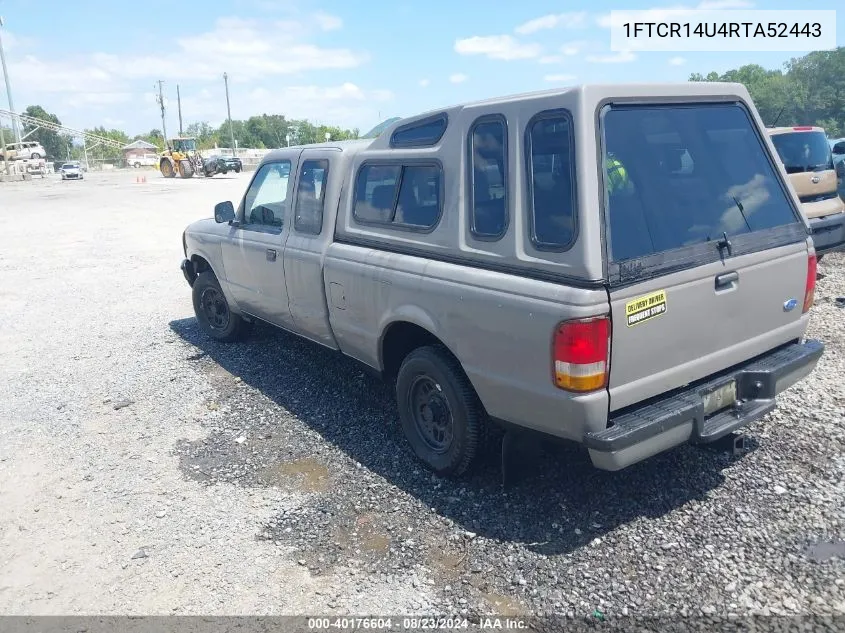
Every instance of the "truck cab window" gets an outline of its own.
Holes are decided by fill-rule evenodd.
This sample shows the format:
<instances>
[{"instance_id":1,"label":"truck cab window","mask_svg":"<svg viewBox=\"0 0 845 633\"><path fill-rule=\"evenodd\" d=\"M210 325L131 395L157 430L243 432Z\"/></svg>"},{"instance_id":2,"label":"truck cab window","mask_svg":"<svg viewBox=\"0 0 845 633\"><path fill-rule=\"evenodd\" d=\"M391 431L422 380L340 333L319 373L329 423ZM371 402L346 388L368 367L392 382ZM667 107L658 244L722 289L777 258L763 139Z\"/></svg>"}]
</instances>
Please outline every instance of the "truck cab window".
<instances>
[{"instance_id":1,"label":"truck cab window","mask_svg":"<svg viewBox=\"0 0 845 633\"><path fill-rule=\"evenodd\" d=\"M243 225L260 226L265 226L281 228L284 222L289 175L291 166L289 160L265 164L258 172L245 197Z\"/></svg>"},{"instance_id":2,"label":"truck cab window","mask_svg":"<svg viewBox=\"0 0 845 633\"><path fill-rule=\"evenodd\" d=\"M296 231L316 235L320 233L322 228L325 202L325 187L327 180L329 168L329 161L325 159L307 160L302 164L297 188L294 226Z\"/></svg>"}]
</instances>

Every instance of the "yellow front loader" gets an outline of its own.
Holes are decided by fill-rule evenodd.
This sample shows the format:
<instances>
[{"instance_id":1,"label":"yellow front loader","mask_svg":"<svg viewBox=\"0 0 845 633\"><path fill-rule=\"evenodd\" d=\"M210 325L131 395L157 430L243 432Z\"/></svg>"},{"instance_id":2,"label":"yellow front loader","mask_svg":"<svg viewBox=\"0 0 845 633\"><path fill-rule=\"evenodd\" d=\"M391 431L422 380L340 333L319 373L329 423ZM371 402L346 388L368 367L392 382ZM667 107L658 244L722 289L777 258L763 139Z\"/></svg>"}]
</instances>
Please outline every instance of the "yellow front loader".
<instances>
[{"instance_id":1,"label":"yellow front loader","mask_svg":"<svg viewBox=\"0 0 845 633\"><path fill-rule=\"evenodd\" d=\"M159 169L162 175L167 178L174 178L177 174L182 178L191 178L195 173L206 175L204 160L196 146L196 139L188 137L177 137L167 141L167 148L160 154Z\"/></svg>"}]
</instances>

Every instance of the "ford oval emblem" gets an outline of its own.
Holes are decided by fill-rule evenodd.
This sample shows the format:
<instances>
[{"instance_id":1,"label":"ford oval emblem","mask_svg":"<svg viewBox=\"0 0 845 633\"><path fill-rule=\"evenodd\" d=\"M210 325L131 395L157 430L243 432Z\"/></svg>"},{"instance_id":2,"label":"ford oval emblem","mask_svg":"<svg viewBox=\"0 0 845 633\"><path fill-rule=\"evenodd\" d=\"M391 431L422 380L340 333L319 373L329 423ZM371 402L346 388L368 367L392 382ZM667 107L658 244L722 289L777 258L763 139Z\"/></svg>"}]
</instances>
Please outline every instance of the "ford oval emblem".
<instances>
[{"instance_id":1,"label":"ford oval emblem","mask_svg":"<svg viewBox=\"0 0 845 633\"><path fill-rule=\"evenodd\" d=\"M798 302L795 298L792 298L788 300L783 304L784 311L788 311L787 312L792 310L796 307Z\"/></svg>"}]
</instances>

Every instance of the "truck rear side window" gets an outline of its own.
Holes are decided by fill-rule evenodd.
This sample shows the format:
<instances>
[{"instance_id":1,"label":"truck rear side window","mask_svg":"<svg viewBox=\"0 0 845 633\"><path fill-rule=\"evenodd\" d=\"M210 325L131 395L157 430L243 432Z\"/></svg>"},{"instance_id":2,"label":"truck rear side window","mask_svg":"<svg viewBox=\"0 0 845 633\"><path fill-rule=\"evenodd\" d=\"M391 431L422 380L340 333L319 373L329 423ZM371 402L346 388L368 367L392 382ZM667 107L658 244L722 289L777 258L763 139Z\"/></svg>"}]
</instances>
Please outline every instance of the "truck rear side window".
<instances>
[{"instance_id":1,"label":"truck rear side window","mask_svg":"<svg viewBox=\"0 0 845 633\"><path fill-rule=\"evenodd\" d=\"M484 238L498 238L505 232L507 221L507 130L504 117L498 116L480 118L471 128L469 141L471 185L470 192L470 226L472 234Z\"/></svg>"},{"instance_id":2,"label":"truck rear side window","mask_svg":"<svg viewBox=\"0 0 845 633\"><path fill-rule=\"evenodd\" d=\"M527 137L529 170L529 205L532 241L539 249L564 250L572 243L575 233L575 220L574 157L571 118L567 113L542 113L529 125Z\"/></svg>"},{"instance_id":3,"label":"truck rear side window","mask_svg":"<svg viewBox=\"0 0 845 633\"><path fill-rule=\"evenodd\" d=\"M325 159L311 159L303 162L300 173L296 197L296 208L294 220L295 231L317 235L322 229L325 201L325 189L329 168L329 161Z\"/></svg>"},{"instance_id":4,"label":"truck rear side window","mask_svg":"<svg viewBox=\"0 0 845 633\"><path fill-rule=\"evenodd\" d=\"M652 105L612 106L603 116L605 185L611 261L620 261L720 239L727 236L759 231L794 223L798 220L748 113L737 104L703 104L686 106Z\"/></svg>"},{"instance_id":5,"label":"truck rear side window","mask_svg":"<svg viewBox=\"0 0 845 633\"><path fill-rule=\"evenodd\" d=\"M355 219L364 223L376 223L426 229L432 228L439 220L441 208L442 171L437 164L388 165L366 164L359 170L356 180L356 200L353 212Z\"/></svg>"}]
</instances>

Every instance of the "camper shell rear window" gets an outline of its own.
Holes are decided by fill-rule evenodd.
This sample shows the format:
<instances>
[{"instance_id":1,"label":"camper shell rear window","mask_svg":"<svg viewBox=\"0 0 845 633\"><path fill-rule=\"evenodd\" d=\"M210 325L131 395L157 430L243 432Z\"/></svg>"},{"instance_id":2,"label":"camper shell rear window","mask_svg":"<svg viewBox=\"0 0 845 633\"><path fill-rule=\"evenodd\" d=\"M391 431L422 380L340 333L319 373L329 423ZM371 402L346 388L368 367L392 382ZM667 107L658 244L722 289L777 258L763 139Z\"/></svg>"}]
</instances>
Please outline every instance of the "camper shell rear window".
<instances>
[{"instance_id":1,"label":"camper shell rear window","mask_svg":"<svg viewBox=\"0 0 845 633\"><path fill-rule=\"evenodd\" d=\"M603 157L606 238L609 262L651 259L629 267L628 271L658 265L683 265L686 251L688 263L720 257L719 242L732 241L739 249L755 250L801 239L799 219L760 135L747 110L737 103L665 104L640 104L609 105L602 113ZM664 256L668 251L676 251L671 257Z\"/></svg>"}]
</instances>

